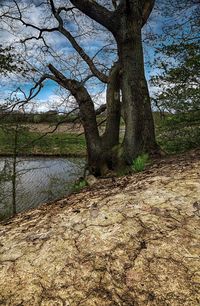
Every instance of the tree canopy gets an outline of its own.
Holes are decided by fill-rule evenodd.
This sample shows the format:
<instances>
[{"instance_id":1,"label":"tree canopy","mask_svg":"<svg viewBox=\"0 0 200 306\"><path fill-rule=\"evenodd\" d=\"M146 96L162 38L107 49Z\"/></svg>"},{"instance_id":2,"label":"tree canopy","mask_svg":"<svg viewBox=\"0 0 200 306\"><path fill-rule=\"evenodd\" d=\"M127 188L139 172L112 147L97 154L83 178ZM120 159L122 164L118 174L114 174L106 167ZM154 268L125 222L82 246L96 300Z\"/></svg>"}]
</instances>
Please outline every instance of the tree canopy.
<instances>
[{"instance_id":1,"label":"tree canopy","mask_svg":"<svg viewBox=\"0 0 200 306\"><path fill-rule=\"evenodd\" d=\"M8 47L4 48L1 45L0 48L0 73L5 75L6 73L15 71L16 69L17 71L17 66L14 60L13 56L10 52L11 48Z\"/></svg>"}]
</instances>

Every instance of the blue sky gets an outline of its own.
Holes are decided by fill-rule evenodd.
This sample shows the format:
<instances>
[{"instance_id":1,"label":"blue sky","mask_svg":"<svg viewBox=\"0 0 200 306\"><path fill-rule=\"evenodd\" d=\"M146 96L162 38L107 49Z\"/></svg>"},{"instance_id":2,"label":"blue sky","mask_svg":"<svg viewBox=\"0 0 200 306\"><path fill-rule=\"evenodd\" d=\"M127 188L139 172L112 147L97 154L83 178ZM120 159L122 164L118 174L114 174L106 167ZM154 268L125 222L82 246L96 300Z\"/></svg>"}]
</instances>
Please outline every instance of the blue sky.
<instances>
[{"instance_id":1,"label":"blue sky","mask_svg":"<svg viewBox=\"0 0 200 306\"><path fill-rule=\"evenodd\" d=\"M53 61L57 67L63 69L64 74L68 75L74 71L70 66L76 67L76 74L83 70L82 66L80 63L80 58L72 59L72 56L76 55L76 52L71 47L69 42L60 34L52 33L45 36L50 46L52 46L57 53L63 52L64 56L63 63L60 59L55 62L50 55L46 57L36 49L35 41L31 41L28 46L29 50L28 51L31 56L29 62L31 63L35 62L39 72L45 70L45 66ZM40 106L38 110L45 110L45 108L52 107L47 105L47 101L59 101L58 86L52 81L45 81L45 85L37 96L37 100ZM11 78L2 78L0 82L0 91L1 99L5 98L11 90L19 86L25 91L27 92L33 83L26 81L21 77L12 75ZM102 30L99 35L94 38L90 37L90 35L84 35L84 38L80 39L78 38L82 47L86 50L90 56L93 56L99 48L101 48L103 44L107 44L107 37ZM6 44L13 43L18 49L23 54L23 50L19 44L14 44L17 41L22 37L26 37L36 32L32 31L28 28L23 27L23 31L21 31L22 27L19 23L19 30L20 35L15 36L11 35L11 30L7 28L8 31L0 31L0 40ZM37 7L38 0L36 0L31 2L31 9L24 13L26 20L36 25L43 26L44 20L44 16L48 13L41 8L43 7ZM170 22L170 18L165 20L159 11L154 11L150 21L145 31L150 31L159 35L162 35L162 26L163 22ZM152 74L158 73L158 68L152 68L146 64L146 75L148 80ZM148 46L146 59L153 59L155 55L155 49ZM83 31L87 32L87 27L90 28L90 21L87 19L81 19L81 26L84 28ZM100 89L99 85L95 85L95 83L90 83L90 89L93 94ZM106 56L104 54L103 63L105 65L111 65L112 61L107 60ZM74 30L78 27L75 24L69 23L67 25L70 30ZM98 98L101 104L106 93L102 93ZM38 51L37 60L33 59ZM52 17L50 27L57 25L52 23ZM114 54L108 56L114 60ZM102 61L101 56L97 60ZM84 63L84 69L88 68ZM21 4L21 1L17 2Z\"/></svg>"}]
</instances>

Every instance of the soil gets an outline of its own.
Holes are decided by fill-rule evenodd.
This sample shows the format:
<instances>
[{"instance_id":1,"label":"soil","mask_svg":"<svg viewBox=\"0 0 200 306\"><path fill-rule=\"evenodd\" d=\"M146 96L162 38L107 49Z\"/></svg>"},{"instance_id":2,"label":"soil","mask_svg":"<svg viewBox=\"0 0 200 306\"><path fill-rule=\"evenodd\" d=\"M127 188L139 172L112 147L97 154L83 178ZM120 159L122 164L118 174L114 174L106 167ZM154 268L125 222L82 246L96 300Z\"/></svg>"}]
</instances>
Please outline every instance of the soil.
<instances>
[{"instance_id":1,"label":"soil","mask_svg":"<svg viewBox=\"0 0 200 306\"><path fill-rule=\"evenodd\" d=\"M34 210L20 214L11 220L0 225L0 305L52 306L56 305L109 306L119 305L132 306L142 305L161 306L200 306L200 250L199 246L200 230L200 150L196 150L186 154L154 161L153 165L141 173L119 178L102 179L92 186L79 193L53 203L44 205Z\"/></svg>"}]
</instances>

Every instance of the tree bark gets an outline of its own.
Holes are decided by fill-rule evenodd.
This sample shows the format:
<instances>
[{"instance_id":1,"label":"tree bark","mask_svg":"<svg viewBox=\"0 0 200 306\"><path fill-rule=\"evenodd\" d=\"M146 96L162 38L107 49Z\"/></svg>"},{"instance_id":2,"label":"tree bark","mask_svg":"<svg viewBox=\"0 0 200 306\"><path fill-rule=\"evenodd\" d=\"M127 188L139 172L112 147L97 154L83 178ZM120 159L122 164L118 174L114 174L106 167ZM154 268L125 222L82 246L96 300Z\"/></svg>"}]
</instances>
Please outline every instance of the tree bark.
<instances>
[{"instance_id":1,"label":"tree bark","mask_svg":"<svg viewBox=\"0 0 200 306\"><path fill-rule=\"evenodd\" d=\"M119 58L122 71L122 100L124 115L126 130L123 144L124 152L124 160L126 164L131 164L134 158L143 152L156 149L156 145L153 120L148 89L144 69L144 64L141 29L143 24L141 8L139 4L135 4L136 1L129 2L130 7L128 11L126 10L121 16L121 29L119 34L116 38L118 46Z\"/></svg>"},{"instance_id":2,"label":"tree bark","mask_svg":"<svg viewBox=\"0 0 200 306\"><path fill-rule=\"evenodd\" d=\"M12 216L15 216L17 212L16 203L16 188L17 170L17 160L18 150L17 149L18 145L18 123L15 127L14 132L14 136L13 151L12 168L12 180L11 178L12 186Z\"/></svg>"},{"instance_id":3,"label":"tree bark","mask_svg":"<svg viewBox=\"0 0 200 306\"><path fill-rule=\"evenodd\" d=\"M83 125L86 140L87 150L88 166L89 172L96 176L100 176L101 174L102 157L101 140L99 134L96 118L96 112L95 114L94 104L87 90L81 82L74 80L68 79L61 73L52 65L48 65L50 70L56 78L56 82L68 90L69 90L76 100L79 106L80 112L80 118Z\"/></svg>"},{"instance_id":4,"label":"tree bark","mask_svg":"<svg viewBox=\"0 0 200 306\"><path fill-rule=\"evenodd\" d=\"M109 80L107 87L106 106L107 110L106 125L105 131L102 137L102 145L103 155L105 156L105 160L107 164L108 169L113 170L116 166L117 162L116 161L115 153L112 149L119 145L120 122L121 113L120 96L120 66L118 62L115 62L110 71Z\"/></svg>"},{"instance_id":5,"label":"tree bark","mask_svg":"<svg viewBox=\"0 0 200 306\"><path fill-rule=\"evenodd\" d=\"M103 136L103 141L108 144L107 145L111 147L119 143L119 139L120 119L120 74L119 76L120 70L120 66L118 62L113 65L113 66L110 71L109 80L107 87L106 103L107 109L106 125L105 132Z\"/></svg>"}]
</instances>

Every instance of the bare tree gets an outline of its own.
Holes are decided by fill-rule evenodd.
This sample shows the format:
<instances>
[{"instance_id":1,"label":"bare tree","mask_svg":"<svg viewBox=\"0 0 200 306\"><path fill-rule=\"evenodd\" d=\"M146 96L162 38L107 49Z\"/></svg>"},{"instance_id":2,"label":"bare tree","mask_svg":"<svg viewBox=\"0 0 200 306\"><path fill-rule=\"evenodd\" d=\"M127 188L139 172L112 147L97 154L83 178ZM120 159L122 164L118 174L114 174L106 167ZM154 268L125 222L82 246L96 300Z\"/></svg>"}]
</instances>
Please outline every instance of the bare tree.
<instances>
[{"instance_id":1,"label":"bare tree","mask_svg":"<svg viewBox=\"0 0 200 306\"><path fill-rule=\"evenodd\" d=\"M35 34L20 41L26 45L32 40L41 41L46 50L52 53L45 36L55 33L61 34L71 45L78 55L77 66L81 69L73 69L73 74L62 68L62 63L59 59L59 55L54 55L58 62L54 61L48 64L49 72L45 73L36 84L26 102L30 100L40 89L44 80L51 79L72 94L79 106L81 120L84 128L87 146L89 171L95 175L105 174L109 170L114 170L119 167L130 165L135 157L145 151L151 153L156 152L158 148L155 138L154 126L148 89L145 77L142 38L142 28L146 23L154 7L154 0L123 0L116 2L113 9L111 1L70 0L65 2L53 0L41 1L37 7L43 6L50 11L45 26L37 25L28 21L24 15L27 7L21 7L17 1L13 0L12 5L5 8L1 16L8 22L19 22L24 26L33 30ZM86 35L82 29L84 18L91 21L93 28L89 27L90 35L97 34L95 38L101 40L101 31L108 34L107 38L110 37L111 45L109 57L113 63L110 69L101 62L104 46L93 56L82 47L80 37ZM105 131L103 135L99 133L94 102L87 85L93 77L107 87L106 101L107 114ZM120 118L122 113L125 123L125 134L122 144L120 144L119 137ZM78 63L81 58L81 67ZM72 28L76 25L76 31Z\"/></svg>"}]
</instances>

